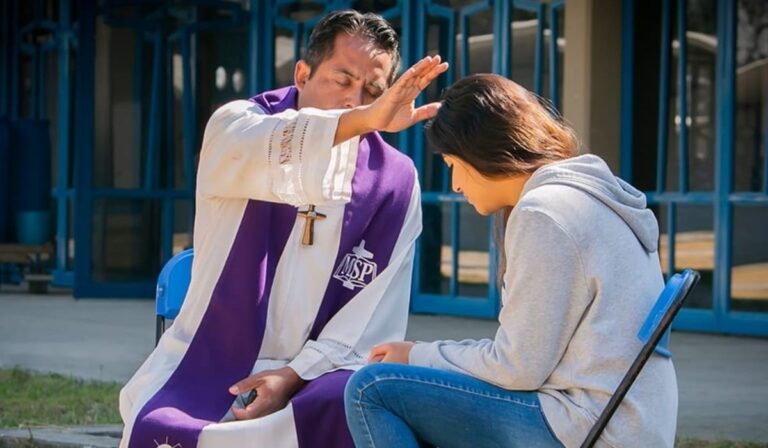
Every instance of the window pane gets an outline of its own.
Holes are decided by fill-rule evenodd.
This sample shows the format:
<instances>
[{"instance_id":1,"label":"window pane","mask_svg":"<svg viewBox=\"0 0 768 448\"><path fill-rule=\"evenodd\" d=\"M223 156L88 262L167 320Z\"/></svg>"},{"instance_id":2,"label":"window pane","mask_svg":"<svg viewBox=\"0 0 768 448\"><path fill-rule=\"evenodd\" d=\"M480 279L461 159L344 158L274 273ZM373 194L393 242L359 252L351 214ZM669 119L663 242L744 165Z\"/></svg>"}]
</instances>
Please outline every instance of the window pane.
<instances>
[{"instance_id":1,"label":"window pane","mask_svg":"<svg viewBox=\"0 0 768 448\"><path fill-rule=\"evenodd\" d=\"M715 247L714 240L714 218L712 206L677 205L674 241L674 272L679 272L686 268L698 270L703 275L698 285L687 300L685 306L691 308L705 308L709 310L712 306ZM669 257L669 206L655 206L651 208L656 212L660 227L660 247L659 254L663 272L668 275Z\"/></svg>"},{"instance_id":2,"label":"window pane","mask_svg":"<svg viewBox=\"0 0 768 448\"><path fill-rule=\"evenodd\" d=\"M766 169L766 143L768 139L766 128L768 121L768 57L768 7L764 1L746 0L739 0L737 6L736 78L735 119L734 188L737 191L759 191L768 192L768 183Z\"/></svg>"},{"instance_id":3,"label":"window pane","mask_svg":"<svg viewBox=\"0 0 768 448\"><path fill-rule=\"evenodd\" d=\"M159 201L118 199L98 199L94 201L93 216L92 254L93 260L92 276L94 281L100 282L111 281L115 282L126 281L148 281L153 282L160 268L160 206Z\"/></svg>"}]
</instances>

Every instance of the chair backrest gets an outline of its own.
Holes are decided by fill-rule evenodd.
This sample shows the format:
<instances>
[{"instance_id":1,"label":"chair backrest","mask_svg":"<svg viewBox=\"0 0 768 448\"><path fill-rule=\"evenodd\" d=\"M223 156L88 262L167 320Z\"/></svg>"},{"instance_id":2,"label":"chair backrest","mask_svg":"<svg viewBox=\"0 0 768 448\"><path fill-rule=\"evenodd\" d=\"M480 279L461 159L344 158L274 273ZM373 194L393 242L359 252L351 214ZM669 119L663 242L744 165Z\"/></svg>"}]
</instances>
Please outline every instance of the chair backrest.
<instances>
[{"instance_id":1,"label":"chair backrest","mask_svg":"<svg viewBox=\"0 0 768 448\"><path fill-rule=\"evenodd\" d=\"M673 275L668 281L639 331L637 336L645 345L650 341L654 331L660 324L665 315L673 306L678 301L686 300L687 294L692 288L698 280L698 272L687 270L681 273ZM668 327L655 348L655 352L665 357L670 358L669 341L671 330L672 329Z\"/></svg>"},{"instance_id":2,"label":"chair backrest","mask_svg":"<svg viewBox=\"0 0 768 448\"><path fill-rule=\"evenodd\" d=\"M662 356L671 357L668 347L669 331L672 322L700 277L699 272L687 269L681 273L671 276L645 321L638 333L638 338L645 343L643 347L612 396L605 408L583 443L582 448L594 446L623 399L651 355L655 352Z\"/></svg>"},{"instance_id":3,"label":"chair backrest","mask_svg":"<svg viewBox=\"0 0 768 448\"><path fill-rule=\"evenodd\" d=\"M179 253L170 259L164 266L159 275L156 290L156 315L171 320L176 318L185 298L191 279L191 273L193 257L193 249L188 249Z\"/></svg>"}]
</instances>

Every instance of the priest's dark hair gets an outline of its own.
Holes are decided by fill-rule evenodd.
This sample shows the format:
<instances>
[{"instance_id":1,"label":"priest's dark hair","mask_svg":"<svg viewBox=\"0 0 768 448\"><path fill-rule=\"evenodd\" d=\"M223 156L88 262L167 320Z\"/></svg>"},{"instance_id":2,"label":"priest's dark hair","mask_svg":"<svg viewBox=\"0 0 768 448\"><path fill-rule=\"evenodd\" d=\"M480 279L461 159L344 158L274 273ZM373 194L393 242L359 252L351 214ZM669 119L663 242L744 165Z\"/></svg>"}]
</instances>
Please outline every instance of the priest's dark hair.
<instances>
[{"instance_id":1,"label":"priest's dark hair","mask_svg":"<svg viewBox=\"0 0 768 448\"><path fill-rule=\"evenodd\" d=\"M399 37L393 27L382 16L372 13L362 13L351 9L332 12L321 19L314 28L310 36L303 59L312 70L310 77L312 76L315 68L333 54L335 37L342 32L352 36L359 36L367 39L377 47L390 55L392 62L392 69L387 82L392 85L400 69L401 62Z\"/></svg>"}]
</instances>

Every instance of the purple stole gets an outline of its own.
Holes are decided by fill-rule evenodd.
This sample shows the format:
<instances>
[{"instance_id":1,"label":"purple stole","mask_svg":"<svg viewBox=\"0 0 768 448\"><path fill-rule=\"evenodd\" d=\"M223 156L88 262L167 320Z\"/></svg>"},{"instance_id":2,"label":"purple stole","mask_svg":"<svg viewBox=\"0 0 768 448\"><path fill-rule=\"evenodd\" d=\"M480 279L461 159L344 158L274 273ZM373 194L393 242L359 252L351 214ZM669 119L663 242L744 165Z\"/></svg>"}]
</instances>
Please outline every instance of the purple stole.
<instances>
[{"instance_id":1,"label":"purple stole","mask_svg":"<svg viewBox=\"0 0 768 448\"><path fill-rule=\"evenodd\" d=\"M205 312L187 351L167 381L142 408L134 423L129 444L131 448L155 447L158 443L178 444L185 448L196 446L200 433L206 425L219 422L227 413L234 400L227 388L249 375L261 348L272 286L276 268L297 216L297 208L288 205L251 200L248 204L229 255ZM343 228L334 266L338 266L349 253L364 240L366 250L372 254L380 272L389 264L393 249L403 226L413 187L412 163L408 158L387 144L377 132L361 138L352 186L352 200L345 207ZM291 399L300 447L354 448L346 425L343 400L344 385L352 372L341 370L326 374L310 382ZM316 339L329 320L362 289L347 289L340 280L330 277L323 299L310 334L310 339ZM297 106L297 91L294 86L257 95L251 100L272 115ZM245 346L241 341L253 341Z\"/></svg>"}]
</instances>

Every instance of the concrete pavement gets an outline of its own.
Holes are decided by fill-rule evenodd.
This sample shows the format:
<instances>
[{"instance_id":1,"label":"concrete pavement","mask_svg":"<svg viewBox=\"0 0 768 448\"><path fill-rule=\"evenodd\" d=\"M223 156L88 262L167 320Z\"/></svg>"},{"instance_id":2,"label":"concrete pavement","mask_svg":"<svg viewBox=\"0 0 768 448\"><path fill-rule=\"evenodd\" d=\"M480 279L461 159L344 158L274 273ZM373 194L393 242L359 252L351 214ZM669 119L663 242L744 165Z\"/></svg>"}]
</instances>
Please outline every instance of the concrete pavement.
<instances>
[{"instance_id":1,"label":"concrete pavement","mask_svg":"<svg viewBox=\"0 0 768 448\"><path fill-rule=\"evenodd\" d=\"M0 289L0 368L18 366L25 369L59 373L94 380L126 382L150 352L154 344L154 325L153 302L146 300L74 300L71 296L53 294L42 296L28 295ZM724 439L768 442L768 339L743 338L685 333L674 333L671 344L678 376L680 396L678 436L712 440ZM413 315L410 320L408 338L414 340L454 339L492 337L496 329L496 323L491 321L433 316Z\"/></svg>"}]
</instances>

